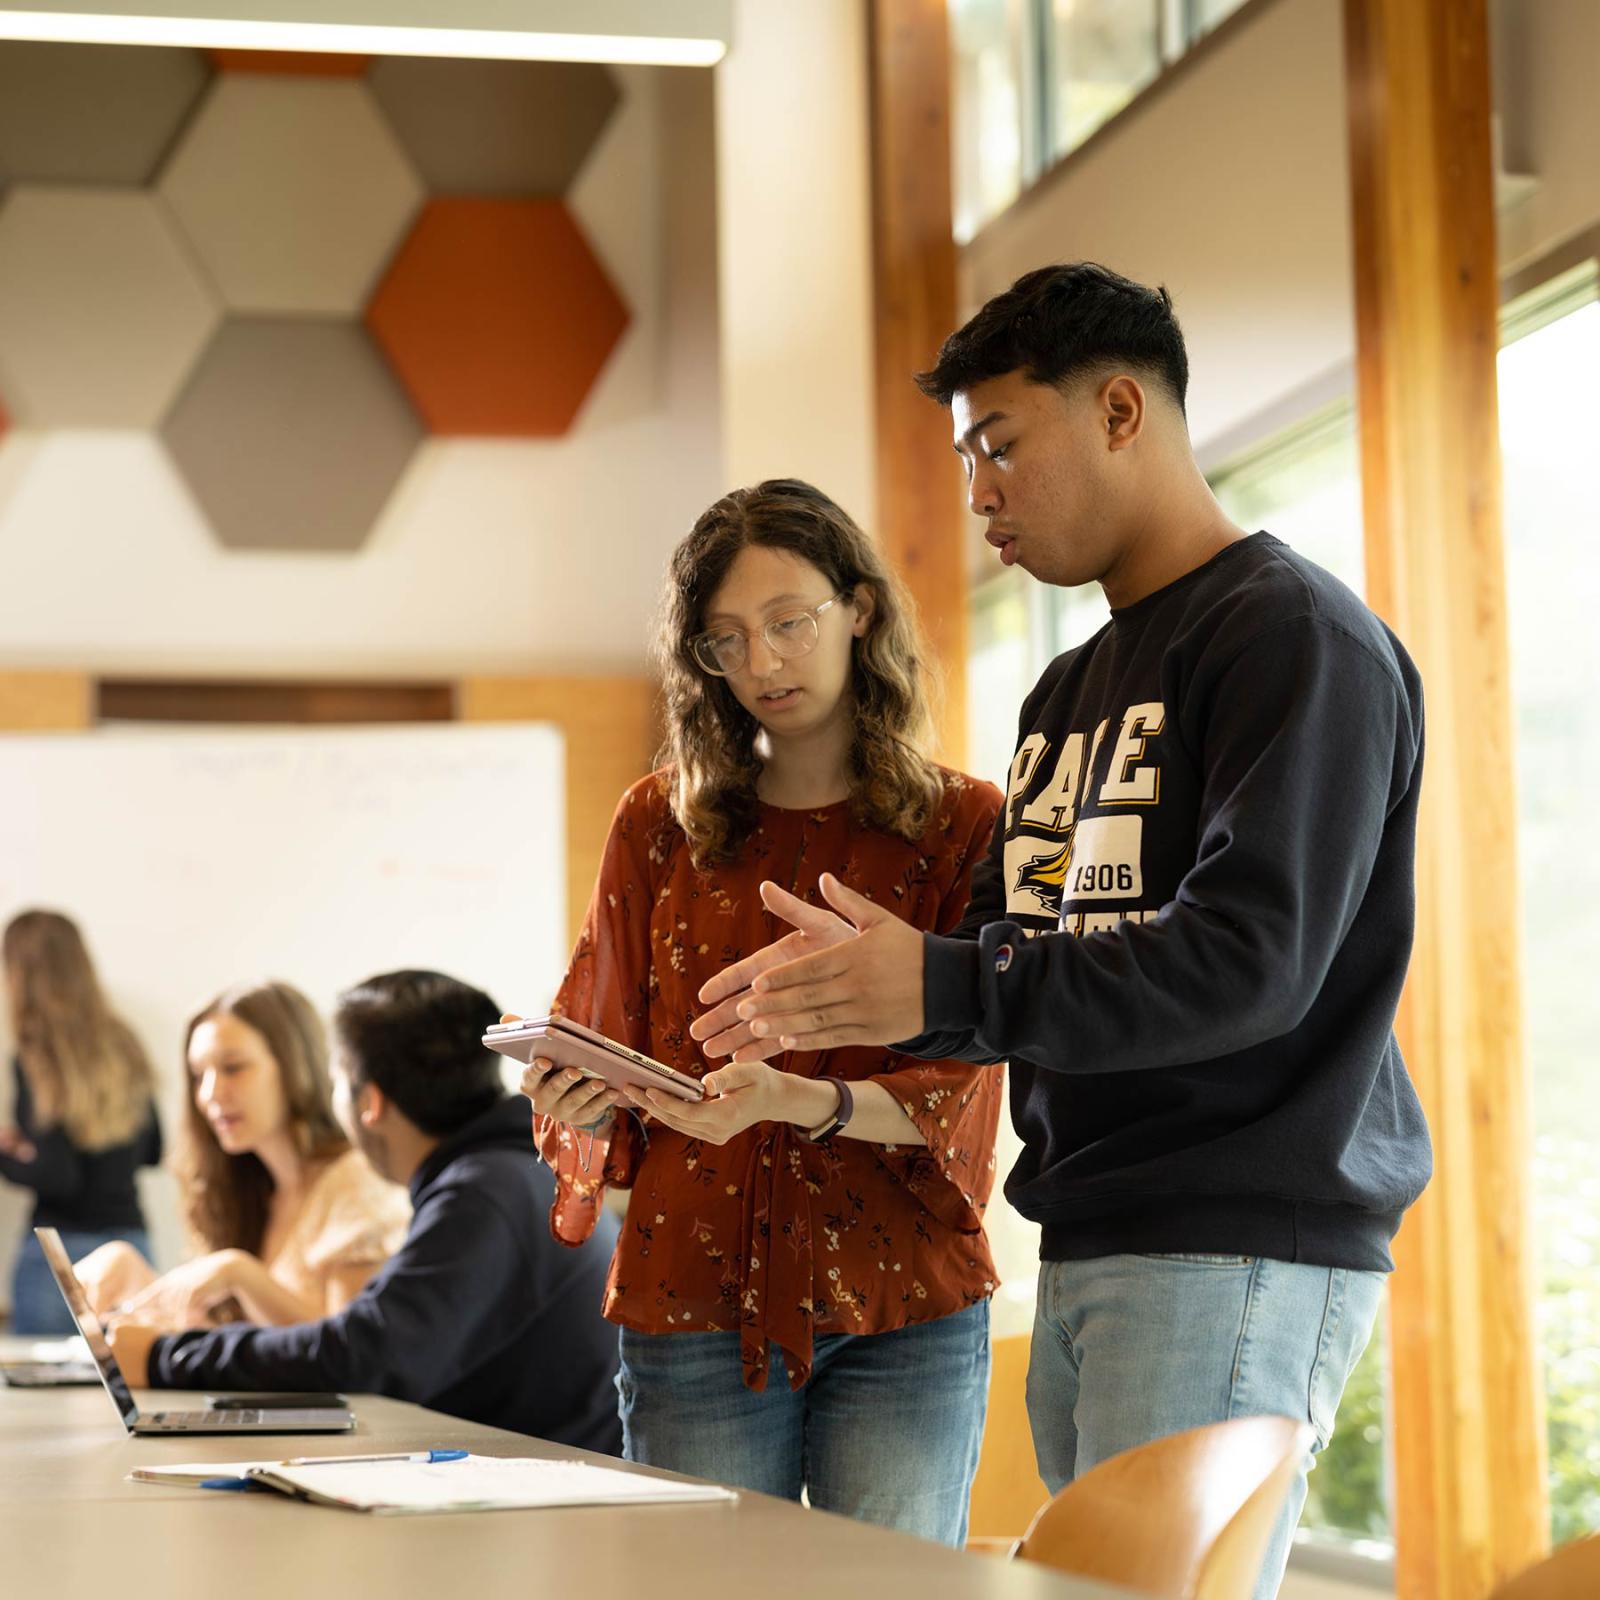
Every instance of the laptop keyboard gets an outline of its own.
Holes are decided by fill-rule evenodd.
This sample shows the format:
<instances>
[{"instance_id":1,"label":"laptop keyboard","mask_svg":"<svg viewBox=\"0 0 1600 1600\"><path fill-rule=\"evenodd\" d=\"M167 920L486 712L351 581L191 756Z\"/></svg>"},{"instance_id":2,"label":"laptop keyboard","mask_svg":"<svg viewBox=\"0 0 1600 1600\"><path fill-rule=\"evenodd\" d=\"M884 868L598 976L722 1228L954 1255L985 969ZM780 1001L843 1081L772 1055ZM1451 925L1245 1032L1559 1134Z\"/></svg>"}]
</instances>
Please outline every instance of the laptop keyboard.
<instances>
[{"instance_id":1,"label":"laptop keyboard","mask_svg":"<svg viewBox=\"0 0 1600 1600\"><path fill-rule=\"evenodd\" d=\"M210 1411L160 1411L151 1414L149 1420L159 1426L175 1426L209 1428L232 1427L255 1424L262 1418L262 1412L258 1409Z\"/></svg>"}]
</instances>

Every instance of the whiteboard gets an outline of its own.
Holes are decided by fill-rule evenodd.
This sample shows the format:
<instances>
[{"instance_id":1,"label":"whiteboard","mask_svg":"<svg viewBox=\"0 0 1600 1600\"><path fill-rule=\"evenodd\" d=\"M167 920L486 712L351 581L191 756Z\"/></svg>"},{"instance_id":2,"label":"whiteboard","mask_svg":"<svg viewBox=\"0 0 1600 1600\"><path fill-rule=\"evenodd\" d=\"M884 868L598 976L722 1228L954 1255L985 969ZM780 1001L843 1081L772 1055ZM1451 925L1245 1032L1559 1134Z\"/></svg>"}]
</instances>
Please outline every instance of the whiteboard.
<instances>
[{"instance_id":1,"label":"whiteboard","mask_svg":"<svg viewBox=\"0 0 1600 1600\"><path fill-rule=\"evenodd\" d=\"M244 981L279 977L300 987L327 1016L338 991L374 973L401 967L434 968L485 989L507 1010L545 1009L566 962L564 746L558 729L531 725L302 728L129 725L80 734L0 737L0 924L30 905L62 910L80 923L113 1004L143 1038L156 1069L169 1153L180 1129L183 1028L189 1016L217 991ZM163 1265L179 1260L182 1246L172 1179L146 1173L145 1205ZM0 1183L0 1303L9 1303L10 1261L33 1197ZM0 1004L0 1043L10 1061L9 1021ZM0 1116L10 1108L10 1073L0 1087Z\"/></svg>"}]
</instances>

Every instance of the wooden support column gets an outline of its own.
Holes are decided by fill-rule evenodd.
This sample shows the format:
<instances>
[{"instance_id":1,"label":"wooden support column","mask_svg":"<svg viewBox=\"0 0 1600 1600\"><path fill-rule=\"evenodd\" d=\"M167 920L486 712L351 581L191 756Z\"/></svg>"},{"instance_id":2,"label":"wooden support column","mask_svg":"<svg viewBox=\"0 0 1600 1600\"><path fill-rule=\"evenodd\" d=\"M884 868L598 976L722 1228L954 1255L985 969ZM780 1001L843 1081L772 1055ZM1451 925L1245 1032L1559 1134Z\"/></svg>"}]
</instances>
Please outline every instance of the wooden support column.
<instances>
[{"instance_id":1,"label":"wooden support column","mask_svg":"<svg viewBox=\"0 0 1600 1600\"><path fill-rule=\"evenodd\" d=\"M1498 289L1491 159L1487 0L1345 0L1357 316L1358 379L1368 599L1402 637L1425 678L1427 755L1418 852L1417 944L1398 1031L1435 1135L1437 1176L1401 1232L1390 1304L1398 1589L1401 1600L1476 1600L1546 1549L1548 1523L1529 1210L1532 1151L1523 1040L1513 736L1496 383Z\"/></svg>"},{"instance_id":2,"label":"wooden support column","mask_svg":"<svg viewBox=\"0 0 1600 1600\"><path fill-rule=\"evenodd\" d=\"M587 910L615 807L628 786L650 771L659 735L655 712L656 685L644 677L508 677L464 679L457 688L457 709L460 720L478 722L547 722L561 727L566 739L565 803L567 842L567 895L569 936L574 940Z\"/></svg>"},{"instance_id":3,"label":"wooden support column","mask_svg":"<svg viewBox=\"0 0 1600 1600\"><path fill-rule=\"evenodd\" d=\"M0 732L82 731L93 724L93 682L86 674L71 672L0 672Z\"/></svg>"},{"instance_id":4,"label":"wooden support column","mask_svg":"<svg viewBox=\"0 0 1600 1600\"><path fill-rule=\"evenodd\" d=\"M948 420L915 388L911 375L930 366L941 343L957 324L956 251L952 231L950 144L950 56L946 0L870 0L870 55L873 207L875 397L878 471L878 534L915 600L942 685L935 730L941 759L959 766L965 756L968 629L967 537L960 472L951 448Z\"/></svg>"}]
</instances>

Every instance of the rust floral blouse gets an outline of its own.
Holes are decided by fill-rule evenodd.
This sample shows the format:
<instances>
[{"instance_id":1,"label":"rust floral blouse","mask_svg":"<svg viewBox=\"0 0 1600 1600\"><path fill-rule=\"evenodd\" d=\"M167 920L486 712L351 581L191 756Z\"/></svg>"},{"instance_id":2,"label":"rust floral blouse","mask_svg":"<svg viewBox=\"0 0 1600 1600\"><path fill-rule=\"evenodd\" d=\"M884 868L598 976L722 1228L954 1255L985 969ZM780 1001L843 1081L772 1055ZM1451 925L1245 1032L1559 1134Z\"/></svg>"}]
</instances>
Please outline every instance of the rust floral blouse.
<instances>
[{"instance_id":1,"label":"rust floral blouse","mask_svg":"<svg viewBox=\"0 0 1600 1600\"><path fill-rule=\"evenodd\" d=\"M922 1132L927 1148L875 1144L841 1137L817 1146L788 1124L760 1123L720 1146L687 1137L636 1113L619 1114L610 1136L590 1137L546 1118L535 1119L540 1150L559 1178L551 1225L557 1240L578 1245L591 1234L605 1185L632 1190L602 1309L610 1321L649 1333L740 1330L744 1380L752 1389L766 1386L769 1338L781 1348L793 1388L810 1376L814 1334L883 1332L947 1315L992 1295L998 1280L981 1222L993 1182L1000 1071L954 1061L922 1062L875 1047L789 1053L771 1063L793 1073L882 1083ZM735 862L697 872L657 775L635 784L618 804L592 902L555 1006L561 1013L697 1077L713 1069L688 1034L704 981L791 930L763 907L757 888L767 878L820 905L819 874L826 870L925 931L953 929L966 907L971 869L987 847L1001 799L994 787L946 770L942 800L923 838L914 845L853 822L846 802L807 812L762 805L757 827Z\"/></svg>"}]
</instances>

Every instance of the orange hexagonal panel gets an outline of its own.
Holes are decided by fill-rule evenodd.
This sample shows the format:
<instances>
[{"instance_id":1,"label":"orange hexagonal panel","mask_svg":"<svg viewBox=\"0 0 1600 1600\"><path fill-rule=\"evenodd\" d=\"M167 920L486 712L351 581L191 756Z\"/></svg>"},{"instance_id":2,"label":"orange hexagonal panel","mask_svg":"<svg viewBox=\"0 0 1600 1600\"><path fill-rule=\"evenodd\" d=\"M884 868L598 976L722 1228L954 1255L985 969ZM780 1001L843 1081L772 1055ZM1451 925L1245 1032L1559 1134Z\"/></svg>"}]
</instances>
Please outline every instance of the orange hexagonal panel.
<instances>
[{"instance_id":1,"label":"orange hexagonal panel","mask_svg":"<svg viewBox=\"0 0 1600 1600\"><path fill-rule=\"evenodd\" d=\"M264 73L313 76L358 77L364 75L373 59L370 55L345 54L328 52L257 51L237 49L211 48L206 52L217 69L230 72Z\"/></svg>"},{"instance_id":2,"label":"orange hexagonal panel","mask_svg":"<svg viewBox=\"0 0 1600 1600\"><path fill-rule=\"evenodd\" d=\"M430 201L368 306L367 322L431 431L442 434L556 436L566 432L629 322L629 312L570 213L559 200L456 197Z\"/></svg>"}]
</instances>

